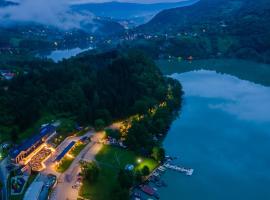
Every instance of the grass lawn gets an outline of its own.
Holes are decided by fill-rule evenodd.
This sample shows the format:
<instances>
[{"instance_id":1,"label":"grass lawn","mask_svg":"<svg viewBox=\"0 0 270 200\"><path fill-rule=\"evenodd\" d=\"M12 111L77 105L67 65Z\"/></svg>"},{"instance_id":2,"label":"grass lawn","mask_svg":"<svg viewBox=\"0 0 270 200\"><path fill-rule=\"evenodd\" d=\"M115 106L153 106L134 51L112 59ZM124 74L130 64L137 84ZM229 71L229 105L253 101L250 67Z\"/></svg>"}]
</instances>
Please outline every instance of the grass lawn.
<instances>
[{"instance_id":1,"label":"grass lawn","mask_svg":"<svg viewBox=\"0 0 270 200\"><path fill-rule=\"evenodd\" d=\"M58 167L57 167L56 171L60 173L62 173L66 171L70 166L72 163L74 159L75 158L72 158L65 156L62 160Z\"/></svg>"},{"instance_id":2,"label":"grass lawn","mask_svg":"<svg viewBox=\"0 0 270 200\"><path fill-rule=\"evenodd\" d=\"M81 143L77 145L76 145L72 151L71 150L70 154L75 157L79 155L79 154L87 145L88 144Z\"/></svg>"},{"instance_id":3,"label":"grass lawn","mask_svg":"<svg viewBox=\"0 0 270 200\"><path fill-rule=\"evenodd\" d=\"M140 157L133 152L115 147L108 146L104 146L96 157L96 159L101 169L99 178L97 183L93 185L89 185L88 181L84 181L83 185L80 192L80 195L88 199L101 200L105 200L110 199L111 189L116 185L117 181L117 176L120 169L124 169L127 164L132 164L136 166L136 169L142 169L142 167L146 165L152 170L157 166L157 163L151 159ZM139 164L136 162L139 158L143 161Z\"/></svg>"},{"instance_id":4,"label":"grass lawn","mask_svg":"<svg viewBox=\"0 0 270 200\"><path fill-rule=\"evenodd\" d=\"M66 171L70 166L74 160L76 156L78 156L81 151L85 148L87 144L81 143L78 144L68 153L73 156L73 158L66 156L64 157L59 165L56 170L58 172L62 173Z\"/></svg>"},{"instance_id":5,"label":"grass lawn","mask_svg":"<svg viewBox=\"0 0 270 200\"><path fill-rule=\"evenodd\" d=\"M0 161L1 161L8 155L8 151L6 150L2 150L0 147Z\"/></svg>"}]
</instances>

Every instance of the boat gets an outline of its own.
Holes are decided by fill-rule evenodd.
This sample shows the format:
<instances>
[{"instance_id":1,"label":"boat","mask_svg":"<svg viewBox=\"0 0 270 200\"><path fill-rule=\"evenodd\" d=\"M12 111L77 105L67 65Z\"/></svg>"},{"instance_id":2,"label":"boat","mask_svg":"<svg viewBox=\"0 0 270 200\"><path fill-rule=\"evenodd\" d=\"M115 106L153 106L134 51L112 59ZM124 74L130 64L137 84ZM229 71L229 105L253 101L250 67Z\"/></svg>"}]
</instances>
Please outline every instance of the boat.
<instances>
[{"instance_id":1,"label":"boat","mask_svg":"<svg viewBox=\"0 0 270 200\"><path fill-rule=\"evenodd\" d=\"M141 190L145 193L151 196L154 196L155 194L155 190L151 187L147 185L143 185L145 186L141 186Z\"/></svg>"},{"instance_id":2,"label":"boat","mask_svg":"<svg viewBox=\"0 0 270 200\"><path fill-rule=\"evenodd\" d=\"M160 182L156 182L155 185L158 187L162 187L162 183L159 181Z\"/></svg>"}]
</instances>

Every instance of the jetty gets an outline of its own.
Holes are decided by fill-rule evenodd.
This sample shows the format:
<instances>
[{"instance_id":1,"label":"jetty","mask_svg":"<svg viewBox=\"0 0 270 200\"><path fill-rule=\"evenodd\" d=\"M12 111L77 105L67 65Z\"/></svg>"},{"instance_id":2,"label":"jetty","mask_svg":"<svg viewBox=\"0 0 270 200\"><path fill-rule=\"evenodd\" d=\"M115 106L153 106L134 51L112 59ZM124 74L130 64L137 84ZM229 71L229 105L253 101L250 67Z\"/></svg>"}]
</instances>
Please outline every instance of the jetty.
<instances>
[{"instance_id":1,"label":"jetty","mask_svg":"<svg viewBox=\"0 0 270 200\"><path fill-rule=\"evenodd\" d=\"M183 173L184 173L189 176L191 176L193 174L194 170L195 169L186 169L186 168L175 165L170 164L166 163L165 165L164 163L164 167L168 168L169 169Z\"/></svg>"},{"instance_id":2,"label":"jetty","mask_svg":"<svg viewBox=\"0 0 270 200\"><path fill-rule=\"evenodd\" d=\"M162 166L158 167L158 170L162 172L165 172L166 170L166 168Z\"/></svg>"}]
</instances>

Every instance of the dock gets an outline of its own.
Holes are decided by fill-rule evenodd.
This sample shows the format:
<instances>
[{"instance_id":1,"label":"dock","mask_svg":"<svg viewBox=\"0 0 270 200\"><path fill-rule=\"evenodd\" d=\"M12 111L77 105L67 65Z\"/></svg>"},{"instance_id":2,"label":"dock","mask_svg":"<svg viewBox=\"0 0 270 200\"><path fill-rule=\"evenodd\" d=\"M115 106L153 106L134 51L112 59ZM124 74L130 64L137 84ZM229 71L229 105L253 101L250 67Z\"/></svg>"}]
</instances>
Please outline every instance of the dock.
<instances>
[{"instance_id":1,"label":"dock","mask_svg":"<svg viewBox=\"0 0 270 200\"><path fill-rule=\"evenodd\" d=\"M186 168L175 165L173 165L166 163L168 164L164 164L164 168L165 166L168 170L169 169L183 173L184 173L188 176L191 176L193 174L194 170L195 169L186 169Z\"/></svg>"}]
</instances>

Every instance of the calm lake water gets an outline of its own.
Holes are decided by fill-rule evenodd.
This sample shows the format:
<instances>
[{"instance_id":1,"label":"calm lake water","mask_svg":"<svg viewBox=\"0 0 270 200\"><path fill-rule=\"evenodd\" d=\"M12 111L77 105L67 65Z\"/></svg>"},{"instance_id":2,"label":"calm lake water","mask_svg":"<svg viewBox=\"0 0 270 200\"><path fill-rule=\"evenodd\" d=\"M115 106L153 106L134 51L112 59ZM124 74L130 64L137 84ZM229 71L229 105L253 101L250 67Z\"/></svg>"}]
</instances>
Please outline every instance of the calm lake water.
<instances>
[{"instance_id":1,"label":"calm lake water","mask_svg":"<svg viewBox=\"0 0 270 200\"><path fill-rule=\"evenodd\" d=\"M176 162L182 166L194 168L194 173L190 178L184 175L176 172L168 171L164 174L163 178L169 187L158 189L162 200L196 200L200 199L207 200L270 200L270 174L269 170L270 164L270 87L257 84L228 75L206 70L201 70L189 72L172 74L171 76L181 82L185 91L184 102L180 118L174 121L169 132L167 137L164 142L164 146L169 155L179 157Z\"/></svg>"},{"instance_id":2,"label":"calm lake water","mask_svg":"<svg viewBox=\"0 0 270 200\"><path fill-rule=\"evenodd\" d=\"M90 48L85 49L77 48L62 50L56 50L51 52L50 55L47 56L47 58L49 58L56 62L62 61L63 59L67 59L73 57L71 56L75 56L85 51L93 49L93 48L90 47Z\"/></svg>"}]
</instances>

